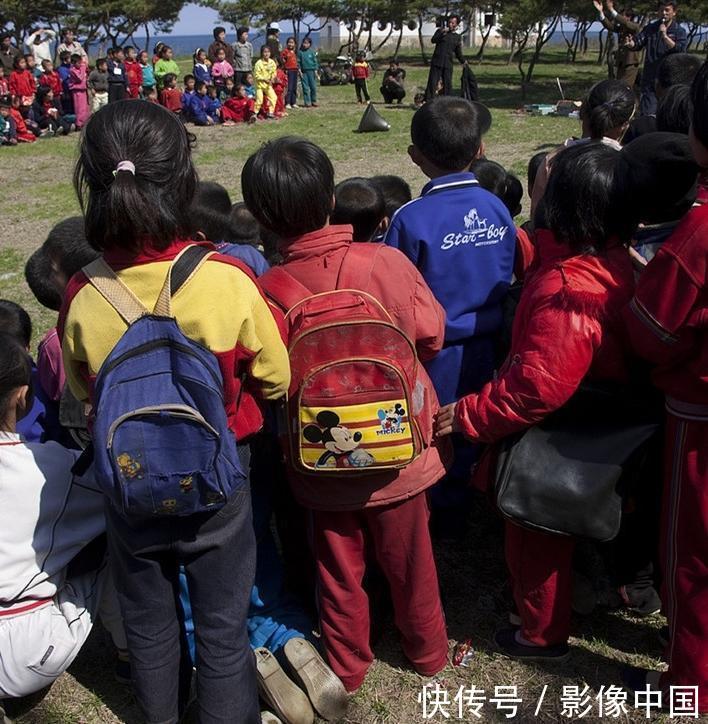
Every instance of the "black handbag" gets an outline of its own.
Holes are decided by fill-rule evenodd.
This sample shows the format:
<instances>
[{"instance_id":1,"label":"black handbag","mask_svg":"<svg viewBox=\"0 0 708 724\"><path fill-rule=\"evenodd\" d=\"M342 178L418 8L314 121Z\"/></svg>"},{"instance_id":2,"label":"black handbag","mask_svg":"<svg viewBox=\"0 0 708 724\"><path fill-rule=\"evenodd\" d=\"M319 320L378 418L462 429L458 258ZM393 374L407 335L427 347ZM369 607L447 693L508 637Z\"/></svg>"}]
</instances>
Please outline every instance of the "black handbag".
<instances>
[{"instance_id":1,"label":"black handbag","mask_svg":"<svg viewBox=\"0 0 708 724\"><path fill-rule=\"evenodd\" d=\"M502 442L498 454L495 491L496 504L505 517L522 526L545 532L602 541L612 540L619 532L623 492L631 476L641 474L641 464L660 427L662 408L660 398L649 388L632 389L615 385L584 384L564 406L533 427Z\"/></svg>"}]
</instances>

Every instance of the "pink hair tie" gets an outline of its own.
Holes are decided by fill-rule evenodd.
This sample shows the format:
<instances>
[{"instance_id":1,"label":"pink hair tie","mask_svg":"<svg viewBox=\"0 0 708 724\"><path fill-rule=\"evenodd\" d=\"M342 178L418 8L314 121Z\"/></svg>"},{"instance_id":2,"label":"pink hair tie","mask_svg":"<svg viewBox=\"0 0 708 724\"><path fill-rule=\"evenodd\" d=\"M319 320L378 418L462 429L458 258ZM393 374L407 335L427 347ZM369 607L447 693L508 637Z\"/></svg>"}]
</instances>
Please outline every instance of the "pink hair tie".
<instances>
[{"instance_id":1,"label":"pink hair tie","mask_svg":"<svg viewBox=\"0 0 708 724\"><path fill-rule=\"evenodd\" d=\"M117 173L121 171L125 171L129 172L134 175L136 170L133 162L125 160L126 161L120 161L117 165L116 169L112 172L115 177Z\"/></svg>"}]
</instances>

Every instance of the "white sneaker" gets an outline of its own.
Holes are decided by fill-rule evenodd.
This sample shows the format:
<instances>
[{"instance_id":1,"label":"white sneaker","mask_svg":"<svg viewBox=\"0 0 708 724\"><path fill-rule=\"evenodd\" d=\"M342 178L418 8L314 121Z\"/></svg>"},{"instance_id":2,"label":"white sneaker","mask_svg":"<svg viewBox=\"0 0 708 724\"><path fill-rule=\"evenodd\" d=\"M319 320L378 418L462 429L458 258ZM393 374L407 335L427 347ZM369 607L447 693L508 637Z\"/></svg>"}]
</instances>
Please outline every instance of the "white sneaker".
<instances>
[{"instance_id":1,"label":"white sneaker","mask_svg":"<svg viewBox=\"0 0 708 724\"><path fill-rule=\"evenodd\" d=\"M293 104L291 107L291 108L296 109L300 108L299 107L297 104Z\"/></svg>"},{"instance_id":2,"label":"white sneaker","mask_svg":"<svg viewBox=\"0 0 708 724\"><path fill-rule=\"evenodd\" d=\"M293 106L290 104L286 104L285 107L287 109L292 109Z\"/></svg>"}]
</instances>

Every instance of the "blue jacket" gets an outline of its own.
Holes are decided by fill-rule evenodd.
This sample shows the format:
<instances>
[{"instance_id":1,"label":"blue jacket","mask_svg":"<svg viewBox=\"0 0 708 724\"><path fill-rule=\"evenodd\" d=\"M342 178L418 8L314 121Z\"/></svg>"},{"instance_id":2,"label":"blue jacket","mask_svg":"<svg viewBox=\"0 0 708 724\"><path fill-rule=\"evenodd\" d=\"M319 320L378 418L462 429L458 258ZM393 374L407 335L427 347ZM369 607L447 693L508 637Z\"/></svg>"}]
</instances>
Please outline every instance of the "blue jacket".
<instances>
[{"instance_id":1,"label":"blue jacket","mask_svg":"<svg viewBox=\"0 0 708 724\"><path fill-rule=\"evenodd\" d=\"M653 87L659 66L664 57L670 54L686 52L688 44L687 30L674 19L667 31L668 37L676 43L675 47L670 49L663 40L659 29L663 21L655 20L646 25L635 37L635 50L645 49L645 59L642 80L642 87Z\"/></svg>"},{"instance_id":2,"label":"blue jacket","mask_svg":"<svg viewBox=\"0 0 708 724\"><path fill-rule=\"evenodd\" d=\"M212 85L212 79L211 72L208 66L201 65L195 63L193 67L193 74L197 82L202 81L208 85Z\"/></svg>"},{"instance_id":3,"label":"blue jacket","mask_svg":"<svg viewBox=\"0 0 708 724\"><path fill-rule=\"evenodd\" d=\"M112 60L108 60L107 64L108 74L108 80L109 86L112 84L124 84L127 88L128 81L125 72L125 68L124 63Z\"/></svg>"},{"instance_id":4,"label":"blue jacket","mask_svg":"<svg viewBox=\"0 0 708 724\"><path fill-rule=\"evenodd\" d=\"M153 65L149 64L144 66L142 64L141 67L143 80L142 84L144 89L147 88L153 88L156 84L156 80L154 74L154 70Z\"/></svg>"},{"instance_id":5,"label":"blue jacket","mask_svg":"<svg viewBox=\"0 0 708 724\"><path fill-rule=\"evenodd\" d=\"M502 322L502 303L510 283L513 271L516 232L511 216L501 200L479 186L473 173L462 172L447 175L430 181L423 189L421 196L405 205L396 212L384 240L389 245L401 250L417 267L447 314L445 344L463 342L471 337L496 333Z\"/></svg>"},{"instance_id":6,"label":"blue jacket","mask_svg":"<svg viewBox=\"0 0 708 724\"><path fill-rule=\"evenodd\" d=\"M241 260L248 265L257 277L261 276L270 269L270 265L261 252L257 249L249 244L232 243L224 243L217 246L219 253Z\"/></svg>"},{"instance_id":7,"label":"blue jacket","mask_svg":"<svg viewBox=\"0 0 708 724\"><path fill-rule=\"evenodd\" d=\"M218 120L214 111L214 101L207 96L202 96L196 93L190 94L184 93L182 102L183 112L187 116L187 120L190 120L199 125L206 125L208 116L214 121Z\"/></svg>"}]
</instances>

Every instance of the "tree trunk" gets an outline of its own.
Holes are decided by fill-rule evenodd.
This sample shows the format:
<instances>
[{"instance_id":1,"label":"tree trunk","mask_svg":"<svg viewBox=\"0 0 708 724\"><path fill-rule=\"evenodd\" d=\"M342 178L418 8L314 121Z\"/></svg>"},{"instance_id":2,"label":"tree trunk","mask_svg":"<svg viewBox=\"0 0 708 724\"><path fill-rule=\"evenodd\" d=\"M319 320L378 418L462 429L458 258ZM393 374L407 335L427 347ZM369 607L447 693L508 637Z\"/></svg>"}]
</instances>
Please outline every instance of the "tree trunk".
<instances>
[{"instance_id":1,"label":"tree trunk","mask_svg":"<svg viewBox=\"0 0 708 724\"><path fill-rule=\"evenodd\" d=\"M603 27L598 34L599 47L599 51L597 60L597 64L602 65L605 52L605 45L604 38L605 30Z\"/></svg>"},{"instance_id":2,"label":"tree trunk","mask_svg":"<svg viewBox=\"0 0 708 724\"><path fill-rule=\"evenodd\" d=\"M397 58L399 53L402 42L403 35L404 29L403 31L403 26L402 24L397 41L396 47L394 51L394 58Z\"/></svg>"},{"instance_id":3,"label":"tree trunk","mask_svg":"<svg viewBox=\"0 0 708 724\"><path fill-rule=\"evenodd\" d=\"M151 36L150 31L150 26L149 22L144 24L145 32L145 50L149 52L148 47L149 49L149 44Z\"/></svg>"},{"instance_id":4,"label":"tree trunk","mask_svg":"<svg viewBox=\"0 0 708 724\"><path fill-rule=\"evenodd\" d=\"M487 32L482 32L482 42L480 47L475 57L475 58L479 63L483 63L484 54L486 47L488 41L491 34L492 26L490 25L486 31Z\"/></svg>"},{"instance_id":5,"label":"tree trunk","mask_svg":"<svg viewBox=\"0 0 708 724\"><path fill-rule=\"evenodd\" d=\"M393 25L391 22L390 29L384 40L379 43L376 48L372 49L372 53L375 54L387 43L393 33ZM399 42L397 46L397 50L400 43L400 35L399 37Z\"/></svg>"},{"instance_id":6,"label":"tree trunk","mask_svg":"<svg viewBox=\"0 0 708 724\"><path fill-rule=\"evenodd\" d=\"M428 60L425 48L423 34L423 19L422 14L418 14L418 35L421 54L422 60L424 65L428 66Z\"/></svg>"}]
</instances>

